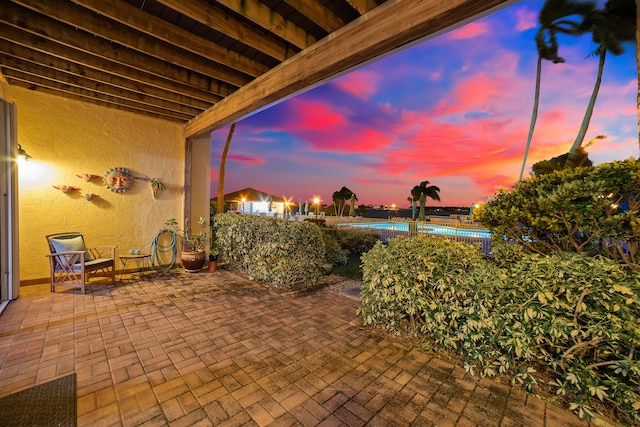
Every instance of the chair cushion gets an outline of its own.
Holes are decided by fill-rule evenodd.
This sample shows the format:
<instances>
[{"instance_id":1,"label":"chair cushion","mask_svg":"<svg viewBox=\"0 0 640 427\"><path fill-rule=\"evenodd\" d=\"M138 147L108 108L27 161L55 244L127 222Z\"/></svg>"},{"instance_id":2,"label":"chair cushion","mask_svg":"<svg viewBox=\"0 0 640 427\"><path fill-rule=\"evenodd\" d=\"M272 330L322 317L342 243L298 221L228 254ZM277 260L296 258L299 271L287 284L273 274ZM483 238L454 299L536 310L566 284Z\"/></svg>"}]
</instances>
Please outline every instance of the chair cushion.
<instances>
[{"instance_id":1,"label":"chair cushion","mask_svg":"<svg viewBox=\"0 0 640 427\"><path fill-rule=\"evenodd\" d=\"M108 267L113 266L114 260L107 258L98 258L93 260L85 262L85 272L93 269L104 268ZM72 266L73 271L81 271L81 264L77 263ZM62 270L62 267L56 265L56 270Z\"/></svg>"},{"instance_id":2,"label":"chair cushion","mask_svg":"<svg viewBox=\"0 0 640 427\"><path fill-rule=\"evenodd\" d=\"M71 251L85 251L87 250L82 236L78 236L71 238L59 239L51 238L50 241L56 253ZM85 261L90 261L91 259L88 250L85 254ZM61 262L65 262L62 258L58 258Z\"/></svg>"}]
</instances>

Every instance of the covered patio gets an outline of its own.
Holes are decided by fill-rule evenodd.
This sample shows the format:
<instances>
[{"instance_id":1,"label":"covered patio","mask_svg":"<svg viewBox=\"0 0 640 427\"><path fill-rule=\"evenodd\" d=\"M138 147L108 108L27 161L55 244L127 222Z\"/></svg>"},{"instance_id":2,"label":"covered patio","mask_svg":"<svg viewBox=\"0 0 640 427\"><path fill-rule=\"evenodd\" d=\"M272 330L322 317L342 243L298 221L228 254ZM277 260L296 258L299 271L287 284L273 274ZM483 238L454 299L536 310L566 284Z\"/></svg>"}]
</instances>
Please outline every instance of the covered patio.
<instances>
[{"instance_id":1,"label":"covered patio","mask_svg":"<svg viewBox=\"0 0 640 427\"><path fill-rule=\"evenodd\" d=\"M48 279L46 234L73 231L84 233L88 246L117 245L119 253L146 248L169 217L186 227L209 215L211 146L210 132L390 53L512 4L515 0L463 0L448 2L416 0L249 1L185 2L170 0L131 0L42 2L31 0L4 0L0 9L0 131L1 185L8 199L0 201L0 238L3 273L0 285L0 308L19 296L21 285L45 283ZM102 177L114 168L126 169L136 181L126 192L104 187ZM17 168L18 149L29 153L31 160ZM161 182L164 190L152 194L151 182ZM73 188L64 194L59 188Z\"/></svg>"},{"instance_id":2,"label":"covered patio","mask_svg":"<svg viewBox=\"0 0 640 427\"><path fill-rule=\"evenodd\" d=\"M495 380L472 378L459 366L405 343L359 328L355 310L359 302L331 288L297 298L277 293L225 270L212 274L163 273L109 285L92 285L93 292L83 295L77 290L50 293L46 285L26 286L21 297L7 308L0 323L0 397L71 374L77 374L78 426L159 426L291 426L298 425L347 426L584 426L589 425L568 412ZM35 410L36 402L25 402Z\"/></svg>"},{"instance_id":3,"label":"covered patio","mask_svg":"<svg viewBox=\"0 0 640 427\"><path fill-rule=\"evenodd\" d=\"M46 234L81 231L89 246L116 245L120 254L147 247L169 217L188 226L209 215L211 132L382 56L512 4L515 0L454 0L217 1L131 0L42 2L33 0L3 0L0 9L0 184L7 197L0 200L0 310L0 397L69 375L76 374L78 425L583 425L572 415L496 382L470 378L457 366L389 339L370 335L355 324L357 300L329 291L292 299L223 271L215 275L156 274L144 279L95 286L86 296L76 291L49 293ZM127 191L114 191L101 180L113 168L126 168L136 182ZM20 148L33 157L19 167L15 161ZM152 193L153 178L164 184L162 192Z\"/></svg>"}]
</instances>

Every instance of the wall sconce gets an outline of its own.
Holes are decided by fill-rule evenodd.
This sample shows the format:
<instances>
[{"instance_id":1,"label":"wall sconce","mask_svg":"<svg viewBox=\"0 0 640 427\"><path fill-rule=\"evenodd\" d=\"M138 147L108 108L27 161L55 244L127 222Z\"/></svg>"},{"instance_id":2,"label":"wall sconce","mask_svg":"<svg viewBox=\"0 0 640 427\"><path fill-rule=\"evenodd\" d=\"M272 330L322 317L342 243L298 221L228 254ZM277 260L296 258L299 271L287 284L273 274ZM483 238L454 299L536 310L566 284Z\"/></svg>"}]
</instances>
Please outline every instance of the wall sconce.
<instances>
[{"instance_id":1,"label":"wall sconce","mask_svg":"<svg viewBox=\"0 0 640 427\"><path fill-rule=\"evenodd\" d=\"M24 149L22 148L20 144L18 144L18 148L16 157L17 157L18 160L22 160L24 161L28 160L32 158L32 156L28 155Z\"/></svg>"}]
</instances>

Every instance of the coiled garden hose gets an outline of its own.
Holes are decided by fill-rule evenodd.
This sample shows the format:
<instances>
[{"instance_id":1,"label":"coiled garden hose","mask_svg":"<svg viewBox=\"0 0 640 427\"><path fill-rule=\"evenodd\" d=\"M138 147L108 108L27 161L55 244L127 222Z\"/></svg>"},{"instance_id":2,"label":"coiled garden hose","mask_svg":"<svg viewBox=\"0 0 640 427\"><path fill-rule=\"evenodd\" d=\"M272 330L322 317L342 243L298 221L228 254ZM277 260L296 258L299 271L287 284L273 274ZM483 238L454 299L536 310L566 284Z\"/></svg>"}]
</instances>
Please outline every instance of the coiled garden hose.
<instances>
[{"instance_id":1,"label":"coiled garden hose","mask_svg":"<svg viewBox=\"0 0 640 427\"><path fill-rule=\"evenodd\" d=\"M177 241L175 233L172 230L164 229L158 232L154 237L151 243L150 249L151 259L151 267L158 272L165 272L171 270L174 266L177 259ZM171 263L163 265L161 263L160 254L164 254L169 252L172 253ZM171 237L169 244L164 245L159 242L159 237L165 233L169 233Z\"/></svg>"}]
</instances>

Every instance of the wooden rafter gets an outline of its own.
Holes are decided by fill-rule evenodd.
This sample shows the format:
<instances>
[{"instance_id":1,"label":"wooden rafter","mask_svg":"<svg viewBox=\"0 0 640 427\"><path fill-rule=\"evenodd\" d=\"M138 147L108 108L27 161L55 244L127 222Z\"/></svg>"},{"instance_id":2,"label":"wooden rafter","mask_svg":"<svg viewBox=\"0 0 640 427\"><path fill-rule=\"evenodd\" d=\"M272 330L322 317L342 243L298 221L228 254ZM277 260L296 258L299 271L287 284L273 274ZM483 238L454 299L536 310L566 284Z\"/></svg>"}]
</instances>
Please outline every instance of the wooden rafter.
<instances>
[{"instance_id":1,"label":"wooden rafter","mask_svg":"<svg viewBox=\"0 0 640 427\"><path fill-rule=\"evenodd\" d=\"M144 103L162 105L162 103L175 104L174 110L195 114L211 106L210 103L187 97L181 94L158 89L152 86L132 81L106 72L93 69L39 52L34 50L24 49L17 53L10 47L0 44L0 62L4 67L18 71L24 69L39 71L39 75L54 79L52 72L56 71L68 76L65 80L76 80L74 84L86 87L82 82L86 79L92 84L102 83L111 92L122 90L130 94L130 97ZM46 67L38 64L47 64Z\"/></svg>"},{"instance_id":2,"label":"wooden rafter","mask_svg":"<svg viewBox=\"0 0 640 427\"><path fill-rule=\"evenodd\" d=\"M232 92L228 86L210 78L192 72L148 55L141 55L129 50L120 48L112 43L89 35L79 30L13 4L9 2L0 7L0 24L0 33L5 40L9 40L46 51L58 50L58 44L101 58L107 61L130 67L140 71L150 73L177 83L192 87L221 96L226 96Z\"/></svg>"},{"instance_id":3,"label":"wooden rafter","mask_svg":"<svg viewBox=\"0 0 640 427\"><path fill-rule=\"evenodd\" d=\"M241 64L237 61L232 61L248 76L242 76L227 65L221 65L207 60L203 57L161 40L159 35L155 38L139 33L140 29L136 27L136 33L132 28L101 16L66 0L55 2L43 2L39 0L11 0L34 11L90 33L132 49L160 59L237 86L242 86L252 80L250 76L260 74L258 70L248 66L250 64ZM235 55L227 51L229 61Z\"/></svg>"},{"instance_id":4,"label":"wooden rafter","mask_svg":"<svg viewBox=\"0 0 640 427\"><path fill-rule=\"evenodd\" d=\"M315 23L326 31L330 33L337 30L346 24L329 9L316 0L285 0L285 2Z\"/></svg>"},{"instance_id":5,"label":"wooden rafter","mask_svg":"<svg viewBox=\"0 0 640 427\"><path fill-rule=\"evenodd\" d=\"M207 40L161 19L148 14L119 0L73 0L78 4L101 15L155 38L162 40L176 47L193 53L223 66L246 74L255 77L268 70L267 66Z\"/></svg>"},{"instance_id":6,"label":"wooden rafter","mask_svg":"<svg viewBox=\"0 0 640 427\"><path fill-rule=\"evenodd\" d=\"M112 107L147 115L151 115L168 120L181 121L187 119L190 115L173 112L160 108L154 108L124 99L97 93L89 90L62 84L42 77L26 76L21 72L14 72L13 70L5 69L4 74L6 78L16 85L30 89L65 97Z\"/></svg>"},{"instance_id":7,"label":"wooden rafter","mask_svg":"<svg viewBox=\"0 0 640 427\"><path fill-rule=\"evenodd\" d=\"M359 14L363 15L376 7L377 3L373 0L346 0Z\"/></svg>"},{"instance_id":8,"label":"wooden rafter","mask_svg":"<svg viewBox=\"0 0 640 427\"><path fill-rule=\"evenodd\" d=\"M283 17L270 9L265 5L257 0L217 0L217 2L237 13L244 16L259 26L299 48L303 49L315 43L316 39L301 28L288 21Z\"/></svg>"},{"instance_id":9,"label":"wooden rafter","mask_svg":"<svg viewBox=\"0 0 640 427\"><path fill-rule=\"evenodd\" d=\"M212 6L204 0L156 0L160 3L198 22L239 41L275 59L282 61L288 58L291 54L286 43L277 40L263 31L258 31L246 23L217 8Z\"/></svg>"},{"instance_id":10,"label":"wooden rafter","mask_svg":"<svg viewBox=\"0 0 640 427\"><path fill-rule=\"evenodd\" d=\"M25 73L21 60L9 59L0 55L3 62L6 77L12 77L61 90L68 90L75 93L84 94L90 93L99 99L102 95L117 103L135 105L138 109L171 114L178 116L189 117L198 113L197 109L150 97L143 96L138 93L108 85L104 83L86 79L81 79L68 73L50 69L42 70L40 66L31 66Z\"/></svg>"}]
</instances>

